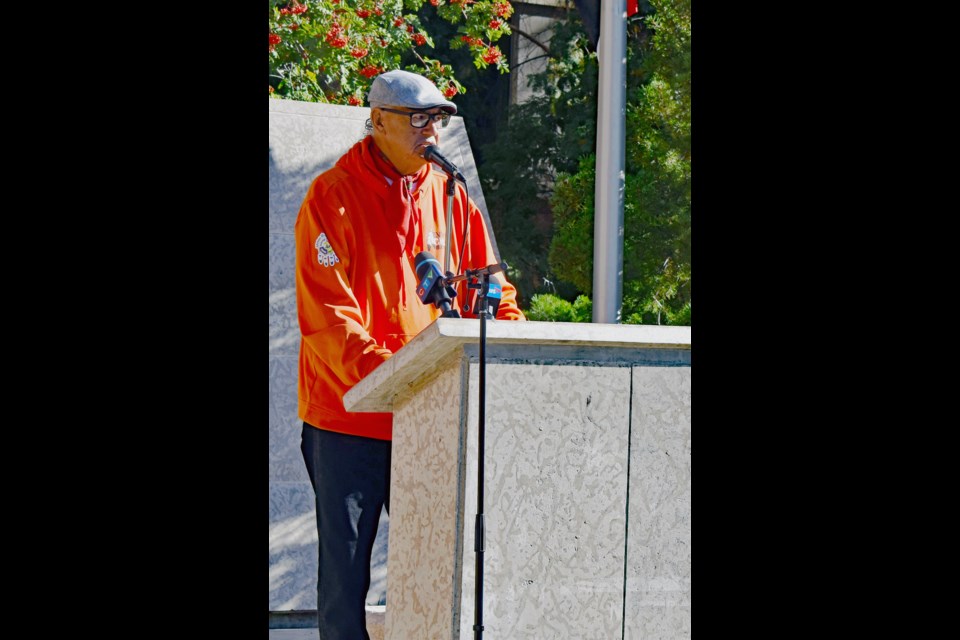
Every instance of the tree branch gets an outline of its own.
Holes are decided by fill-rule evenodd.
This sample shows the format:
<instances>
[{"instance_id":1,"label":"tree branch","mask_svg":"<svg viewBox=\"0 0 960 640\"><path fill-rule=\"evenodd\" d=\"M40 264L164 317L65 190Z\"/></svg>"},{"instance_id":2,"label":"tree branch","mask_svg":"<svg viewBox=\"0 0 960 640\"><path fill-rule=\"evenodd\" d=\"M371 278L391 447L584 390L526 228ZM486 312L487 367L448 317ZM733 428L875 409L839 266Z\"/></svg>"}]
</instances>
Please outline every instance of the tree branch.
<instances>
[{"instance_id":1,"label":"tree branch","mask_svg":"<svg viewBox=\"0 0 960 640\"><path fill-rule=\"evenodd\" d=\"M523 31L518 28L511 26L511 30L523 36L541 48L546 54L550 54L549 48L541 42L529 34Z\"/></svg>"},{"instance_id":2,"label":"tree branch","mask_svg":"<svg viewBox=\"0 0 960 640\"><path fill-rule=\"evenodd\" d=\"M549 55L544 55L534 56L526 59L518 63L510 69L516 69L525 64L529 62L544 58L549 58Z\"/></svg>"}]
</instances>

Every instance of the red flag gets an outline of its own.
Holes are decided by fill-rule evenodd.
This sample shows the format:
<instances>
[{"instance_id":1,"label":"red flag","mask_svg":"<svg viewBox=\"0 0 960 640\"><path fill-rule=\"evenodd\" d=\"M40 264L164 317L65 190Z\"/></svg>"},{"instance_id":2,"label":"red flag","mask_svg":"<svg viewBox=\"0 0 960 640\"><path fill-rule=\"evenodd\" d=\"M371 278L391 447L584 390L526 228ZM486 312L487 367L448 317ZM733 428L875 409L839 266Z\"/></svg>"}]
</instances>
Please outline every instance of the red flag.
<instances>
[{"instance_id":1,"label":"red flag","mask_svg":"<svg viewBox=\"0 0 960 640\"><path fill-rule=\"evenodd\" d=\"M639 9L638 8L638 0L627 0L627 18L637 13Z\"/></svg>"}]
</instances>

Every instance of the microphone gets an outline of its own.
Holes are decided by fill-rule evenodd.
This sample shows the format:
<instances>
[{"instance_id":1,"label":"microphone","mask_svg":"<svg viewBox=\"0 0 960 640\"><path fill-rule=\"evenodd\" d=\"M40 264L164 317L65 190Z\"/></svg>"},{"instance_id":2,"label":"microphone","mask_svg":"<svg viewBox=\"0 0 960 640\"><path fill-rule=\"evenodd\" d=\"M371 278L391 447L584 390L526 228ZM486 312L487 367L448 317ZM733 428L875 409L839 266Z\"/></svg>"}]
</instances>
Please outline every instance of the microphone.
<instances>
[{"instance_id":1,"label":"microphone","mask_svg":"<svg viewBox=\"0 0 960 640\"><path fill-rule=\"evenodd\" d=\"M419 281L417 289L417 295L424 304L433 304L443 311L442 317L460 317L458 312L451 307L451 299L456 296L456 289L447 282L440 269L440 264L430 252L422 251L415 258L415 271Z\"/></svg>"},{"instance_id":2,"label":"microphone","mask_svg":"<svg viewBox=\"0 0 960 640\"><path fill-rule=\"evenodd\" d=\"M496 280L490 279L488 283L488 292L484 299L487 312L488 312L491 319L495 319L499 308L502 297L502 287ZM479 296L480 292L478 290L472 298L473 302L472 307L475 313L479 315L483 310ZM474 289L479 289L480 285L468 285Z\"/></svg>"},{"instance_id":3,"label":"microphone","mask_svg":"<svg viewBox=\"0 0 960 640\"><path fill-rule=\"evenodd\" d=\"M460 181L466 183L464 176L460 173L456 166L439 153L438 148L434 145L429 145L424 148L423 158L437 164L455 179Z\"/></svg>"},{"instance_id":4,"label":"microphone","mask_svg":"<svg viewBox=\"0 0 960 640\"><path fill-rule=\"evenodd\" d=\"M502 288L500 284L492 279L489 283L488 292L486 298L489 313L492 318L496 318L502 295Z\"/></svg>"}]
</instances>

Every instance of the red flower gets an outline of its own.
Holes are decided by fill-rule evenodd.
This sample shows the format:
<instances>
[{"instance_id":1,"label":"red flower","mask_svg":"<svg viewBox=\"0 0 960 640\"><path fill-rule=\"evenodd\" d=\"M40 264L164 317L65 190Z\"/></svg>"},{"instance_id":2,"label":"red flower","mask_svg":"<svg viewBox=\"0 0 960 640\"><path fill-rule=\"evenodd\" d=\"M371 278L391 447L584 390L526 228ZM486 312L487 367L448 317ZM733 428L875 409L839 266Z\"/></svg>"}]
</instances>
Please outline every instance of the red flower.
<instances>
[{"instance_id":1,"label":"red flower","mask_svg":"<svg viewBox=\"0 0 960 640\"><path fill-rule=\"evenodd\" d=\"M491 20L489 24L489 28L495 30L500 28L501 24L502 23L498 20Z\"/></svg>"},{"instance_id":2,"label":"red flower","mask_svg":"<svg viewBox=\"0 0 960 640\"><path fill-rule=\"evenodd\" d=\"M356 9L355 12L357 16L363 19L364 19L370 16L371 12L370 10L366 9Z\"/></svg>"},{"instance_id":3,"label":"red flower","mask_svg":"<svg viewBox=\"0 0 960 640\"><path fill-rule=\"evenodd\" d=\"M282 15L294 15L303 13L307 11L307 6L294 1L293 6L291 7L285 7L280 9L279 12Z\"/></svg>"},{"instance_id":4,"label":"red flower","mask_svg":"<svg viewBox=\"0 0 960 640\"><path fill-rule=\"evenodd\" d=\"M507 17L513 13L513 6L507 1L495 3L494 8L497 16L502 17Z\"/></svg>"},{"instance_id":5,"label":"red flower","mask_svg":"<svg viewBox=\"0 0 960 640\"><path fill-rule=\"evenodd\" d=\"M368 78L372 78L380 73L379 67L372 65L367 65L360 69L360 74Z\"/></svg>"},{"instance_id":6,"label":"red flower","mask_svg":"<svg viewBox=\"0 0 960 640\"><path fill-rule=\"evenodd\" d=\"M282 41L279 35L270 32L269 37L269 44L272 46L278 44Z\"/></svg>"},{"instance_id":7,"label":"red flower","mask_svg":"<svg viewBox=\"0 0 960 640\"><path fill-rule=\"evenodd\" d=\"M413 33L414 29L413 25L408 23L406 29L408 33Z\"/></svg>"},{"instance_id":8,"label":"red flower","mask_svg":"<svg viewBox=\"0 0 960 640\"><path fill-rule=\"evenodd\" d=\"M444 92L444 96L449 99L456 95L458 92L457 88L451 84Z\"/></svg>"},{"instance_id":9,"label":"red flower","mask_svg":"<svg viewBox=\"0 0 960 640\"><path fill-rule=\"evenodd\" d=\"M395 18L393 22L393 26L398 27L403 26L404 22L403 18L399 16Z\"/></svg>"},{"instance_id":10,"label":"red flower","mask_svg":"<svg viewBox=\"0 0 960 640\"><path fill-rule=\"evenodd\" d=\"M342 28L338 23L333 23L327 33L325 39L328 44L335 48L342 48L347 44L348 40L346 36L342 35L341 36Z\"/></svg>"},{"instance_id":11,"label":"red flower","mask_svg":"<svg viewBox=\"0 0 960 640\"><path fill-rule=\"evenodd\" d=\"M290 30L297 30L299 27L299 25L295 24L289 24L291 25L286 25L286 29L287 28Z\"/></svg>"},{"instance_id":12,"label":"red flower","mask_svg":"<svg viewBox=\"0 0 960 640\"><path fill-rule=\"evenodd\" d=\"M426 39L424 35L420 33L417 33L410 37L415 44L415 45L420 46L426 44Z\"/></svg>"},{"instance_id":13,"label":"red flower","mask_svg":"<svg viewBox=\"0 0 960 640\"><path fill-rule=\"evenodd\" d=\"M438 6L439 2L439 0L430 0L431 5L435 7Z\"/></svg>"},{"instance_id":14,"label":"red flower","mask_svg":"<svg viewBox=\"0 0 960 640\"><path fill-rule=\"evenodd\" d=\"M362 104L361 100L352 94L348 99L348 103L353 106L361 106Z\"/></svg>"},{"instance_id":15,"label":"red flower","mask_svg":"<svg viewBox=\"0 0 960 640\"><path fill-rule=\"evenodd\" d=\"M368 49L364 48L358 48L351 49L351 55L358 59L365 57L368 53Z\"/></svg>"},{"instance_id":16,"label":"red flower","mask_svg":"<svg viewBox=\"0 0 960 640\"><path fill-rule=\"evenodd\" d=\"M489 64L493 64L497 63L501 56L500 50L496 46L492 46L487 48L486 52L482 55L482 59Z\"/></svg>"},{"instance_id":17,"label":"red flower","mask_svg":"<svg viewBox=\"0 0 960 640\"><path fill-rule=\"evenodd\" d=\"M335 48L341 48L347 45L348 40L346 36L339 35L339 31L335 32L332 31L327 34L326 38L326 42L331 46Z\"/></svg>"}]
</instances>

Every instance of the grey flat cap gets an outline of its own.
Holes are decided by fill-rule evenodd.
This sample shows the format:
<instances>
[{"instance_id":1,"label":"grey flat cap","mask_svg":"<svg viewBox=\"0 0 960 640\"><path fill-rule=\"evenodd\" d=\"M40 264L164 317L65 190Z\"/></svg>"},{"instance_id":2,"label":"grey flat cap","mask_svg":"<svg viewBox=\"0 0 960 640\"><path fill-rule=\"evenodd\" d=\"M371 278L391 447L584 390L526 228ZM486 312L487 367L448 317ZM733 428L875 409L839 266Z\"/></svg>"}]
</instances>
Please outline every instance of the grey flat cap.
<instances>
[{"instance_id":1,"label":"grey flat cap","mask_svg":"<svg viewBox=\"0 0 960 640\"><path fill-rule=\"evenodd\" d=\"M448 113L453 114L457 113L457 106L452 102L447 100L432 81L423 76L403 70L393 70L381 74L374 79L368 94L369 107L398 106L414 109L427 109L435 107L443 107Z\"/></svg>"}]
</instances>

